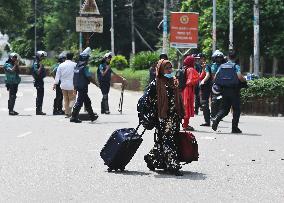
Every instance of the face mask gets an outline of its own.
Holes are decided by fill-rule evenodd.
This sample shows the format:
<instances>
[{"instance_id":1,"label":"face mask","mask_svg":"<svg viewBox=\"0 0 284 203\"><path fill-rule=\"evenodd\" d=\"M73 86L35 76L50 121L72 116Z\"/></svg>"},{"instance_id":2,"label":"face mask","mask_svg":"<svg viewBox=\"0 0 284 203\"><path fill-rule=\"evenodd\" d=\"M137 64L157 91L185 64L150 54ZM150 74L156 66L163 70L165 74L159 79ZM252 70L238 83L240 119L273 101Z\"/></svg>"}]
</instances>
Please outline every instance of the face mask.
<instances>
[{"instance_id":1,"label":"face mask","mask_svg":"<svg viewBox=\"0 0 284 203\"><path fill-rule=\"evenodd\" d=\"M175 75L175 73L173 72L169 74L164 74L165 77L171 79L169 78L173 78Z\"/></svg>"}]
</instances>

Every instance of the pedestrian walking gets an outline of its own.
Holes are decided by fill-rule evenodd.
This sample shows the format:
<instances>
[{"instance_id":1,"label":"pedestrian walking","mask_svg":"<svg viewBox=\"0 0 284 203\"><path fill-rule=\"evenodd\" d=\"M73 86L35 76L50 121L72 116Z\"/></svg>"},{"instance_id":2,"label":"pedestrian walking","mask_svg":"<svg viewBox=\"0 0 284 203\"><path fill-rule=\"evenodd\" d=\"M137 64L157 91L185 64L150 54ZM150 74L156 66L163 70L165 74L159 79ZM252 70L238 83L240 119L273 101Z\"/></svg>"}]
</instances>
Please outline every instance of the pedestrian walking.
<instances>
[{"instance_id":1,"label":"pedestrian walking","mask_svg":"<svg viewBox=\"0 0 284 203\"><path fill-rule=\"evenodd\" d=\"M61 87L60 86L61 82L60 79L57 85L56 83L53 89L56 91L56 96L54 100L53 109L53 115L64 115L65 113L62 108L63 108L63 104L62 106L63 100L63 96ZM61 53L58 57L58 63L56 63L53 67L52 72L52 76L55 78L59 65L65 61L66 59L66 55L65 53Z\"/></svg>"},{"instance_id":2,"label":"pedestrian walking","mask_svg":"<svg viewBox=\"0 0 284 203\"><path fill-rule=\"evenodd\" d=\"M194 117L194 102L195 90L195 86L198 85L199 80L199 76L198 72L194 69L194 57L190 55L191 56L187 56L184 60L183 65L185 69L185 77L186 85L184 89L182 91L182 96L185 114L183 123L183 127L184 129L189 131L193 131L194 129L193 127L189 125L189 121L191 117Z\"/></svg>"},{"instance_id":3,"label":"pedestrian walking","mask_svg":"<svg viewBox=\"0 0 284 203\"><path fill-rule=\"evenodd\" d=\"M176 143L176 137L180 130L180 124L183 117L183 106L180 97L180 93L178 83L174 77L173 68L171 62L167 60L160 60L157 65L156 74L157 72L156 80L152 81L149 86L147 91L152 91L156 93L154 99L153 103L157 103L157 108L158 112L157 115L159 119L159 123L156 127L155 136L155 142L154 146L150 152L146 155L144 157L145 162L147 163L147 167L151 170L159 169L163 169L167 171L171 174L179 176L184 175L180 172L181 166L179 160L178 153L178 149Z\"/></svg>"},{"instance_id":4,"label":"pedestrian walking","mask_svg":"<svg viewBox=\"0 0 284 203\"><path fill-rule=\"evenodd\" d=\"M85 108L89 115L92 122L96 120L99 116L95 113L94 113L91 105L91 101L88 95L88 86L91 82L96 85L98 86L97 82L95 80L92 76L91 72L89 71L88 62L90 56L88 52L89 52L90 48L89 47L81 53L79 57L79 60L74 70L73 84L78 96L71 115L70 122L79 123L83 122L78 118L78 117L80 110L84 103Z\"/></svg>"},{"instance_id":5,"label":"pedestrian walking","mask_svg":"<svg viewBox=\"0 0 284 203\"><path fill-rule=\"evenodd\" d=\"M47 55L48 54L44 51L37 51L36 53L35 60L32 66L32 75L34 79L34 87L35 87L37 92L36 103L36 115L45 115L47 114L42 111L43 100L44 96L44 79L46 76L46 70L43 64L42 65L42 61Z\"/></svg>"},{"instance_id":6,"label":"pedestrian walking","mask_svg":"<svg viewBox=\"0 0 284 203\"><path fill-rule=\"evenodd\" d=\"M215 80L215 84L221 87L222 89L223 103L216 116L213 118L212 129L216 131L219 123L223 117L229 114L231 107L233 111L232 128L232 133L243 133L238 127L239 120L241 111L240 110L240 82L245 82L246 80L241 73L240 66L235 63L236 55L234 51L230 49L228 56L228 62L220 66L218 71L217 71Z\"/></svg>"},{"instance_id":7,"label":"pedestrian walking","mask_svg":"<svg viewBox=\"0 0 284 203\"><path fill-rule=\"evenodd\" d=\"M8 105L9 115L14 116L19 114L18 112L14 111L15 102L17 97L16 95L18 90L18 86L21 81L21 79L19 75L19 63L18 54L16 53L12 53L8 55L10 56L6 62L3 67L5 72L5 82L7 90L9 93Z\"/></svg>"},{"instance_id":8,"label":"pedestrian walking","mask_svg":"<svg viewBox=\"0 0 284 203\"><path fill-rule=\"evenodd\" d=\"M111 69L110 62L112 58L112 54L113 53L109 52L105 54L98 68L97 72L97 76L100 88L102 93L101 110L101 114L110 114L109 107L108 99L108 95L110 90L111 80L111 75L113 74L119 77L123 80L123 83L127 82L125 81L127 80L118 75Z\"/></svg>"},{"instance_id":9,"label":"pedestrian walking","mask_svg":"<svg viewBox=\"0 0 284 203\"><path fill-rule=\"evenodd\" d=\"M60 83L60 88L61 88L64 100L64 108L66 117L71 117L71 111L76 99L76 94L74 90L73 80L75 67L76 67L76 63L72 61L73 59L73 53L68 52L66 55L66 60L62 63L60 64L56 73L54 88L56 88Z\"/></svg>"}]
</instances>

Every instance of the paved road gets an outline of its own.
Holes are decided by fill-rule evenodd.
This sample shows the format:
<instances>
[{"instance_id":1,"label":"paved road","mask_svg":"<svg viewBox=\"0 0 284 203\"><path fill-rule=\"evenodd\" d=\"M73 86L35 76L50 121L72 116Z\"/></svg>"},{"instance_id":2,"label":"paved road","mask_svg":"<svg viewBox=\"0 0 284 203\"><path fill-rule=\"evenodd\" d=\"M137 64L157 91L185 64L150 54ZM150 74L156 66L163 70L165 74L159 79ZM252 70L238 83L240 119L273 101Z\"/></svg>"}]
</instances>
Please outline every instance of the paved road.
<instances>
[{"instance_id":1,"label":"paved road","mask_svg":"<svg viewBox=\"0 0 284 203\"><path fill-rule=\"evenodd\" d=\"M244 133L240 135L230 134L230 123L231 117L227 117L220 125L219 131L215 133L209 128L198 126L202 121L202 116L197 116L191 121L196 130L195 134L199 143L200 153L200 161L183 166L184 177L171 176L161 173L150 172L143 160L143 156L149 151L153 144L153 132L147 131L144 136L144 141L124 173L108 173L99 155L101 149L110 135L115 129L127 127L135 127L137 123L136 103L141 93L126 91L125 96L124 112L121 116L117 111L120 92L112 89L110 93L110 101L111 115L101 115L95 123L85 122L78 124L71 123L62 116L52 116L52 103L55 94L52 90L52 79L47 77L45 85L46 91L43 110L49 114L45 116L35 116L35 90L32 84L32 80L29 76L25 76L20 86L15 109L22 114L17 117L9 117L6 109L7 99L7 93L2 82L0 87L0 202L57 202L61 201L88 202L232 202L284 202L284 137L283 118L247 116L242 116L240 126ZM100 92L95 86L91 86L90 93L95 111L99 112L100 101L101 97Z\"/></svg>"}]
</instances>

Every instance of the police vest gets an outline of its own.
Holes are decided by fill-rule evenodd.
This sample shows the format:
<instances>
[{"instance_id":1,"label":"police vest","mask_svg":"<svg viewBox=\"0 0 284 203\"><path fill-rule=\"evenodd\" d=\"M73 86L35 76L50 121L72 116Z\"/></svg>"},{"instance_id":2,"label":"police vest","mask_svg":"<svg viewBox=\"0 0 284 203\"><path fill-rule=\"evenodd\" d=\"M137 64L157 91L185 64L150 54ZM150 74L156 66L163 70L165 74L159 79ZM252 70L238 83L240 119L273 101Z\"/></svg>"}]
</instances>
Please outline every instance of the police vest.
<instances>
[{"instance_id":1,"label":"police vest","mask_svg":"<svg viewBox=\"0 0 284 203\"><path fill-rule=\"evenodd\" d=\"M73 80L74 88L77 89L83 89L88 87L86 86L88 86L90 82L88 78L86 77L85 72L85 63L79 62L75 68L74 71L74 75Z\"/></svg>"}]
</instances>

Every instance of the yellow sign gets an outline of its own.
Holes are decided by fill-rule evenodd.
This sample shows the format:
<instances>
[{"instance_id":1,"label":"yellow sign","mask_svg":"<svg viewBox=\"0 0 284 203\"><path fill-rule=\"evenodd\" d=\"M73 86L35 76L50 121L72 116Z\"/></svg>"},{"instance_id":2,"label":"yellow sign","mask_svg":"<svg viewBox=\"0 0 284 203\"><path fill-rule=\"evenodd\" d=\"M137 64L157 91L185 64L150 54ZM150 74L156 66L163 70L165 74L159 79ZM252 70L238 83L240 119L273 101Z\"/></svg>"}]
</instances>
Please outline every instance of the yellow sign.
<instances>
[{"instance_id":1,"label":"yellow sign","mask_svg":"<svg viewBox=\"0 0 284 203\"><path fill-rule=\"evenodd\" d=\"M98 7L95 0L85 0L85 1L82 6L80 12L80 14L95 14L99 15L100 13L98 9Z\"/></svg>"}]
</instances>

